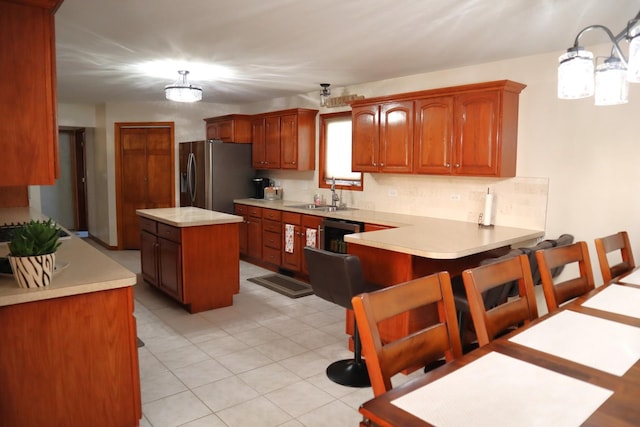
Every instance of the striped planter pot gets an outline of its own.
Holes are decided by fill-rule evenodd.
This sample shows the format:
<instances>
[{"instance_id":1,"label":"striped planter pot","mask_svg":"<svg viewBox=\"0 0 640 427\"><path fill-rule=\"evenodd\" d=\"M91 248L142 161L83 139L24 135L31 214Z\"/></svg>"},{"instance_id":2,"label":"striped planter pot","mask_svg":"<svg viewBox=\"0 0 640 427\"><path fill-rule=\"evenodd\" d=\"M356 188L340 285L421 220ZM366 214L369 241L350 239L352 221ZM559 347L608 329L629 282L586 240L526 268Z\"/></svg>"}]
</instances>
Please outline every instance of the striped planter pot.
<instances>
[{"instance_id":1,"label":"striped planter pot","mask_svg":"<svg viewBox=\"0 0 640 427\"><path fill-rule=\"evenodd\" d=\"M48 286L51 282L53 275L55 264L55 253L43 255L19 257L9 256L8 257L14 276L21 288L36 288Z\"/></svg>"}]
</instances>

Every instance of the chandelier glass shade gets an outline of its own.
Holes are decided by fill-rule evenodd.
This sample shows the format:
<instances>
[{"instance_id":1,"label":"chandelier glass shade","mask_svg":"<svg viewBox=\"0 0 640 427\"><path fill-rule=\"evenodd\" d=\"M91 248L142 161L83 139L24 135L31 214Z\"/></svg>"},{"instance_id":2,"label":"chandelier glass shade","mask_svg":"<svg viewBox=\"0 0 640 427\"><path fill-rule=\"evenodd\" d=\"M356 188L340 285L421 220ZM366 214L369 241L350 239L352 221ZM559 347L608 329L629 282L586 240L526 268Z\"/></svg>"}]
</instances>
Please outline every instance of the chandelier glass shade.
<instances>
[{"instance_id":1,"label":"chandelier glass shade","mask_svg":"<svg viewBox=\"0 0 640 427\"><path fill-rule=\"evenodd\" d=\"M615 36L607 27L600 25L590 25L579 32L575 39L574 45L559 57L557 94L559 99L577 99L589 97L595 94L595 105L612 105L628 103L628 90L629 82L640 83L640 11L635 18L628 21L626 28ZM584 49L579 43L581 38L585 33L595 29L603 30L612 42L611 55L605 58L600 65L595 66L593 53ZM629 48L628 59L623 53L618 43L624 39L629 42ZM596 65L599 58L597 57L595 61Z\"/></svg>"},{"instance_id":2,"label":"chandelier glass shade","mask_svg":"<svg viewBox=\"0 0 640 427\"><path fill-rule=\"evenodd\" d=\"M189 71L183 70L178 71L180 77L174 84L165 86L165 96L167 100L178 102L196 102L202 100L202 88L198 86L188 83L187 78Z\"/></svg>"}]
</instances>

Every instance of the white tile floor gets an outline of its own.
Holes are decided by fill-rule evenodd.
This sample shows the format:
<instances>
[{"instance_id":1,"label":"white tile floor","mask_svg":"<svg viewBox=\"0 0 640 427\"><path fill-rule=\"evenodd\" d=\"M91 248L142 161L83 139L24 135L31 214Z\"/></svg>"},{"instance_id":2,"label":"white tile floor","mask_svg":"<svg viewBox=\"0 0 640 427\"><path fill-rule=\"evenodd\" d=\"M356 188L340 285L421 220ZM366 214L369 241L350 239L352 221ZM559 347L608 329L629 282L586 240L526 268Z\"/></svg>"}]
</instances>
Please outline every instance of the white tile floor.
<instances>
[{"instance_id":1,"label":"white tile floor","mask_svg":"<svg viewBox=\"0 0 640 427\"><path fill-rule=\"evenodd\" d=\"M305 426L357 426L361 418L356 408L374 396L370 388L349 388L331 382L325 375L325 369L332 361L353 357L347 349L347 337L344 332L345 318L344 310L313 295L296 299L290 299L246 280L270 272L248 263L240 262L240 293L234 296L233 306L191 315L174 301L145 284L134 287L138 336L146 343L139 351L143 419L140 427L182 426L186 427ZM87 240L133 272L140 273L139 251L109 251ZM540 316L547 312L541 286L536 286ZM408 377L400 374L393 378L394 386L422 373L416 372Z\"/></svg>"},{"instance_id":2,"label":"white tile floor","mask_svg":"<svg viewBox=\"0 0 640 427\"><path fill-rule=\"evenodd\" d=\"M344 310L314 296L291 299L252 283L245 279L265 274L269 271L241 261L240 293L234 296L233 306L191 315L172 300L145 284L134 287L138 336L146 343L139 351L143 417L141 427L183 426L187 427L222 426L357 426L361 418L357 410L360 404L373 397L371 388L349 388L331 382L325 375L325 369L333 361L353 356L347 349L347 337L344 332L345 318ZM100 248L107 254L134 272L140 272L139 251L110 251ZM395 384L405 381L407 377L400 375L393 379Z\"/></svg>"}]
</instances>

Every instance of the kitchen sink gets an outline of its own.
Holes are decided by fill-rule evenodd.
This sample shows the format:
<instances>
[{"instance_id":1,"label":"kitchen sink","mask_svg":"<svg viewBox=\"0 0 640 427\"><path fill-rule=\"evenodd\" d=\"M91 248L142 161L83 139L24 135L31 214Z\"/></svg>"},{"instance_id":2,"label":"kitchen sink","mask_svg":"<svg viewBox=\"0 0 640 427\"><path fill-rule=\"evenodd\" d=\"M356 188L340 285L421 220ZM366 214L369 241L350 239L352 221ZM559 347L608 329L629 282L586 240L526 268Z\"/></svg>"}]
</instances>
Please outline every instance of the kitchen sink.
<instances>
[{"instance_id":1,"label":"kitchen sink","mask_svg":"<svg viewBox=\"0 0 640 427\"><path fill-rule=\"evenodd\" d=\"M356 210L356 208L343 207L339 207L328 205L303 204L297 205L289 205L285 207L309 210L328 212L342 211L351 210Z\"/></svg>"}]
</instances>

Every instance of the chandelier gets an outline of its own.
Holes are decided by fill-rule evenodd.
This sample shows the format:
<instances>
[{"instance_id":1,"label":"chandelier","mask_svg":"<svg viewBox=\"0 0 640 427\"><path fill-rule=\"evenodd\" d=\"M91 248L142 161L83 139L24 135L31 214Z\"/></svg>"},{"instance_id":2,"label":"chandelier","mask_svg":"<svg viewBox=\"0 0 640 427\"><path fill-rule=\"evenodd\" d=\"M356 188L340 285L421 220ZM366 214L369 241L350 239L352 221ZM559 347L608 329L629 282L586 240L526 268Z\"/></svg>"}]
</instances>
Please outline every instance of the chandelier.
<instances>
[{"instance_id":1,"label":"chandelier","mask_svg":"<svg viewBox=\"0 0 640 427\"><path fill-rule=\"evenodd\" d=\"M558 99L576 99L588 97L595 95L595 105L612 105L628 103L628 90L629 82L640 84L640 11L636 17L628 21L626 28L616 35L603 25L591 25L581 30L576 37L574 45L559 57L558 76ZM584 49L579 43L580 39L585 33L595 29L599 29L605 32L613 44L610 56L606 58L600 57L595 57L595 68L593 53ZM627 39L629 46L628 59L621 50L619 43L623 39Z\"/></svg>"},{"instance_id":2,"label":"chandelier","mask_svg":"<svg viewBox=\"0 0 640 427\"><path fill-rule=\"evenodd\" d=\"M179 102L196 102L202 100L202 88L198 86L187 83L187 75L190 71L180 70L178 72L180 76L178 80L174 84L165 86L165 96L167 100Z\"/></svg>"}]
</instances>

